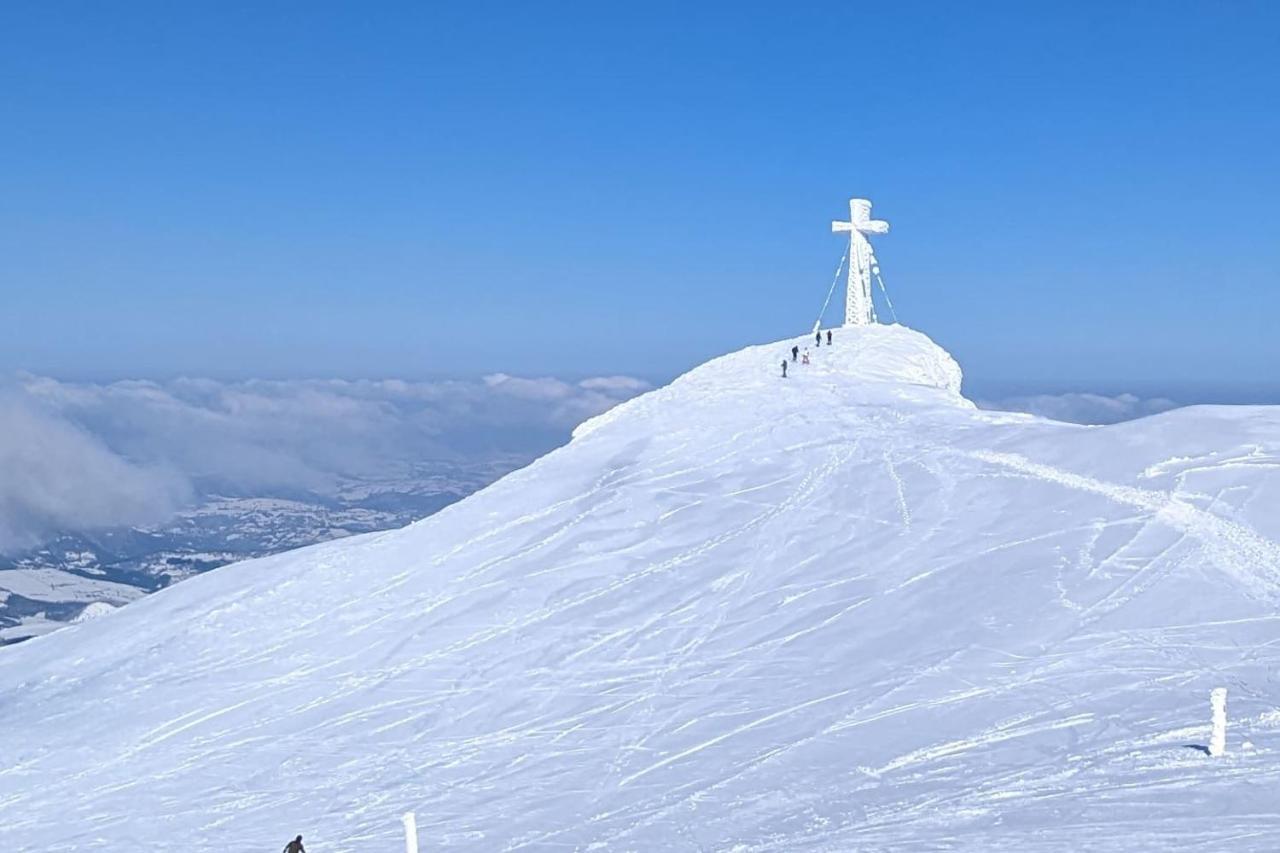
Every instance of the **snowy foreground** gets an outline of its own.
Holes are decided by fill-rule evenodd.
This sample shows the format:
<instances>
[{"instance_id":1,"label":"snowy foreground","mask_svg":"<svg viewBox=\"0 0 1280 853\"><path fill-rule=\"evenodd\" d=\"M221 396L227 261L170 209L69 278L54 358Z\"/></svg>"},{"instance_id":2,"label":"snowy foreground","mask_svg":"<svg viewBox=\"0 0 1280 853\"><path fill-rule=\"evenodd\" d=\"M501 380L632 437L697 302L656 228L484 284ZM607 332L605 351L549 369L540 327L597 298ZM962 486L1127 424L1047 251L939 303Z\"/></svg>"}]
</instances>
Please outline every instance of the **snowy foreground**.
<instances>
[{"instance_id":1,"label":"snowy foreground","mask_svg":"<svg viewBox=\"0 0 1280 853\"><path fill-rule=\"evenodd\" d=\"M976 410L959 395L960 368L926 337L898 326L842 330L785 381L777 373L785 343L752 348L715 360L582 426L570 445L418 524L218 569L84 624L0 652L0 850L275 851L299 831L312 852L401 850L401 813L416 810L423 850L1274 850L1280 847L1280 686L1273 679L1280 657L1280 409L1197 407L1099 429ZM1229 687L1228 756L1208 758L1210 689Z\"/></svg>"}]
</instances>

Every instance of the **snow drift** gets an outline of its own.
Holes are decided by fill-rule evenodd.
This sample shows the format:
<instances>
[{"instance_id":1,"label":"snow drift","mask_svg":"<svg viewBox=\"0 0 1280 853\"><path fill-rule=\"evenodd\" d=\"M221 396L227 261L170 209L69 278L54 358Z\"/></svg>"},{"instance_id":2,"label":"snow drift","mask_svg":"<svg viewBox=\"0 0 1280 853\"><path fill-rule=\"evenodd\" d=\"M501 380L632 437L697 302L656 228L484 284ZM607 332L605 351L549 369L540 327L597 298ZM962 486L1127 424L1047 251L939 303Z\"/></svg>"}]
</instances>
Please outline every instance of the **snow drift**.
<instances>
[{"instance_id":1,"label":"snow drift","mask_svg":"<svg viewBox=\"0 0 1280 853\"><path fill-rule=\"evenodd\" d=\"M99 618L0 652L0 848L7 850L276 849L299 831L316 851L397 850L403 811L416 810L423 849L517 850L1274 849L1280 821L1272 802L1280 724L1274 681L1280 585L1280 410L1205 406L1096 429L973 408L961 395L957 364L924 336L898 326L837 330L834 347L809 348L813 363L778 376L788 341L729 354L583 425L570 444L419 524L219 569ZM1232 691L1226 757L1208 758L1208 694L1220 685Z\"/></svg>"}]
</instances>

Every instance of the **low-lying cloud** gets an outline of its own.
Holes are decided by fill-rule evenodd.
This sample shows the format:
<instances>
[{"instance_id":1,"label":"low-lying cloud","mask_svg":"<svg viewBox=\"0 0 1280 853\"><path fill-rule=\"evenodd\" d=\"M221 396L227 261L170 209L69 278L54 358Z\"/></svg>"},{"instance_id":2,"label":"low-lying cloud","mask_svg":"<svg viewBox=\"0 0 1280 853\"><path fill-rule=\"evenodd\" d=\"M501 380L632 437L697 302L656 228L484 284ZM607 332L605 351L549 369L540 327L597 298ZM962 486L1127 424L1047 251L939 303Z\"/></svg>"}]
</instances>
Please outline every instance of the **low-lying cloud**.
<instances>
[{"instance_id":1,"label":"low-lying cloud","mask_svg":"<svg viewBox=\"0 0 1280 853\"><path fill-rule=\"evenodd\" d=\"M74 526L87 528L158 521L191 496L186 479L167 466L132 463L119 456L91 434L15 393L0 394L0 549L33 543L39 533Z\"/></svg>"},{"instance_id":2,"label":"low-lying cloud","mask_svg":"<svg viewBox=\"0 0 1280 853\"><path fill-rule=\"evenodd\" d=\"M161 522L178 509L210 494L259 495L325 494L346 480L389 478L423 463L470 464L492 459L533 458L565 441L574 426L651 387L646 381L624 376L595 377L579 381L494 374L478 380L407 381L403 380L219 381L187 378L161 382L134 380L102 384L66 382L22 374L0 388L0 553L34 545L52 533ZM1165 411L1178 404L1161 397L1067 393L1017 396L978 402L983 408L1019 411L1075 423L1108 424Z\"/></svg>"},{"instance_id":3,"label":"low-lying cloud","mask_svg":"<svg viewBox=\"0 0 1280 853\"><path fill-rule=\"evenodd\" d=\"M1163 397L1146 398L1127 393L1112 396L1083 392L1016 396L987 401L976 401L981 408L995 410L1024 412L1056 420L1074 423L1097 425L1117 423L1167 411L1179 407L1178 403Z\"/></svg>"},{"instance_id":4,"label":"low-lying cloud","mask_svg":"<svg viewBox=\"0 0 1280 853\"><path fill-rule=\"evenodd\" d=\"M628 377L597 377L577 382L497 374L480 380L449 380L428 382L320 380L224 382L204 379L70 383L43 377L21 376L0 391L0 552L28 546L55 532L159 521L203 494L276 495L307 492L323 494L344 479L386 477L423 462L471 463L489 458L534 457L565 441L575 425L650 387L644 381Z\"/></svg>"}]
</instances>

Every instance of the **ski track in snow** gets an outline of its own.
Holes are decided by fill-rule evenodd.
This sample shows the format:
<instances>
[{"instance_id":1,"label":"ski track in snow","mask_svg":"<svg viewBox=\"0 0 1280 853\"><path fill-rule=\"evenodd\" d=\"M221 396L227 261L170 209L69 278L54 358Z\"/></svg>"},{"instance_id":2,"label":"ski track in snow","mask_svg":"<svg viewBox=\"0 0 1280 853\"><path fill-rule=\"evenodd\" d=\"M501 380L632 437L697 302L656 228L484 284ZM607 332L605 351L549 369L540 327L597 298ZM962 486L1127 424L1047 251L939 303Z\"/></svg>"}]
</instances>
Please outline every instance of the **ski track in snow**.
<instances>
[{"instance_id":1,"label":"ski track in snow","mask_svg":"<svg viewBox=\"0 0 1280 853\"><path fill-rule=\"evenodd\" d=\"M977 411L958 396L959 369L927 339L896 326L844 331L784 382L774 372L781 343L720 358L587 424L570 445L414 526L217 570L94 621L0 652L0 850L40 851L272 849L302 831L311 850L398 850L401 813L415 810L424 850L1273 850L1280 839L1280 812L1269 802L1280 735L1275 606L1280 592L1279 413L1242 418L1223 408L1166 413L1136 442L1142 422L1092 429ZM1209 688L1230 687L1230 754L1214 762L1192 747L1207 742Z\"/></svg>"},{"instance_id":2,"label":"ski track in snow","mask_svg":"<svg viewBox=\"0 0 1280 853\"><path fill-rule=\"evenodd\" d=\"M1108 483L1030 461L1017 455L980 451L972 454L974 458L1070 488L1098 494L1112 500L1152 514L1154 520L1194 536L1220 554L1219 565L1242 583L1256 590L1263 597L1274 598L1280 589L1280 545L1246 526L1232 522L1198 508L1173 494Z\"/></svg>"}]
</instances>

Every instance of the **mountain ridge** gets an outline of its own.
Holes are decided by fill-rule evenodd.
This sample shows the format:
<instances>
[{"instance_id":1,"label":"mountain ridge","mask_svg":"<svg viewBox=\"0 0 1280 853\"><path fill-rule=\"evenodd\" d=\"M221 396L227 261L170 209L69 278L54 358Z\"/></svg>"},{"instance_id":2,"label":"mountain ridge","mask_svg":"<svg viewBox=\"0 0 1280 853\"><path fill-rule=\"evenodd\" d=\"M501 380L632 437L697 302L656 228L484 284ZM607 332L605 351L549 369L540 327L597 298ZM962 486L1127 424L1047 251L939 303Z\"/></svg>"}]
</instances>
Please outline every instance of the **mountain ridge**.
<instances>
[{"instance_id":1,"label":"mountain ridge","mask_svg":"<svg viewBox=\"0 0 1280 853\"><path fill-rule=\"evenodd\" d=\"M1 747L14 763L0 778L0 842L14 850L114 850L186 840L193 850L251 849L301 831L322 850L376 850L398 843L400 813L415 810L425 849L1097 849L1267 848L1280 825L1267 793L1280 727L1273 691L1280 410L1197 410L1096 429L977 409L960 395L960 367L924 335L901 327L844 328L781 378L786 341L730 353L584 424L570 443L421 522L214 570L102 617L0 652ZM1231 688L1229 756L1213 761L1191 747L1207 742L1209 689Z\"/></svg>"}]
</instances>

